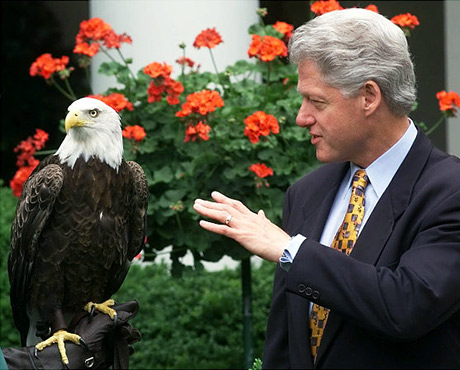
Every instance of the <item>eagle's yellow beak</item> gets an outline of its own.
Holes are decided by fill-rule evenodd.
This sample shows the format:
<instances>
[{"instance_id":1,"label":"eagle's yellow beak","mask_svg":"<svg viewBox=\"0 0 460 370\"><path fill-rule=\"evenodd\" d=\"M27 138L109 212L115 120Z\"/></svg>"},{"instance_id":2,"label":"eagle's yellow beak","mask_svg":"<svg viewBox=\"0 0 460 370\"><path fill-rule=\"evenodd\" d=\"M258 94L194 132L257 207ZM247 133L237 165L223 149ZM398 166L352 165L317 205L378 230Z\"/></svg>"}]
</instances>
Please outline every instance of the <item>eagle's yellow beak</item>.
<instances>
[{"instance_id":1,"label":"eagle's yellow beak","mask_svg":"<svg viewBox=\"0 0 460 370\"><path fill-rule=\"evenodd\" d=\"M67 115L65 119L65 129L67 133L72 127L76 127L85 126L86 124L85 120L81 118L81 113L78 111L70 111Z\"/></svg>"}]
</instances>

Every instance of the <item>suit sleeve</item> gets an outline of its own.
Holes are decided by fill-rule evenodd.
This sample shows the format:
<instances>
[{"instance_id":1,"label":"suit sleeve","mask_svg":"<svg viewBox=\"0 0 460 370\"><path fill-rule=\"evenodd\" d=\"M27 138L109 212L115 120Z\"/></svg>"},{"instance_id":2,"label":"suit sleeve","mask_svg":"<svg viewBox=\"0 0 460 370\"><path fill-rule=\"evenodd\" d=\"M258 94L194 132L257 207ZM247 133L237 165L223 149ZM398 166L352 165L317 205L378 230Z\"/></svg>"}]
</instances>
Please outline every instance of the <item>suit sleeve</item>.
<instances>
[{"instance_id":1,"label":"suit sleeve","mask_svg":"<svg viewBox=\"0 0 460 370\"><path fill-rule=\"evenodd\" d=\"M360 261L310 239L303 243L286 277L286 286L287 290L328 308L355 324L395 340L413 340L419 338L451 317L460 310L460 226L460 191L451 191L451 195L432 201L433 195L422 193L408 208L396 225L384 249L385 256L380 256L380 262L375 265ZM304 292L298 290L299 285L308 286L318 293L314 296L306 297ZM372 248L371 244L362 247ZM395 263L389 263L396 257Z\"/></svg>"}]
</instances>

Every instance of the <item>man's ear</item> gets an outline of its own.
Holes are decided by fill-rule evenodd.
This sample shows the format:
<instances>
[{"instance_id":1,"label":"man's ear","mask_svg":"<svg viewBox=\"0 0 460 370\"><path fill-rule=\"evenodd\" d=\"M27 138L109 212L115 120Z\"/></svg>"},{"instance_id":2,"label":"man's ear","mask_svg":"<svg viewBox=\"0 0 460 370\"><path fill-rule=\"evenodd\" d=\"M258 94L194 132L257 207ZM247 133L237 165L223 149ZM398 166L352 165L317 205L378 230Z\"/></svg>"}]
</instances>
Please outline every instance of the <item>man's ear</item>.
<instances>
[{"instance_id":1,"label":"man's ear","mask_svg":"<svg viewBox=\"0 0 460 370\"><path fill-rule=\"evenodd\" d=\"M379 106L382 102L383 97L380 88L376 82L372 80L364 82L363 89L363 107L366 116L372 115Z\"/></svg>"}]
</instances>

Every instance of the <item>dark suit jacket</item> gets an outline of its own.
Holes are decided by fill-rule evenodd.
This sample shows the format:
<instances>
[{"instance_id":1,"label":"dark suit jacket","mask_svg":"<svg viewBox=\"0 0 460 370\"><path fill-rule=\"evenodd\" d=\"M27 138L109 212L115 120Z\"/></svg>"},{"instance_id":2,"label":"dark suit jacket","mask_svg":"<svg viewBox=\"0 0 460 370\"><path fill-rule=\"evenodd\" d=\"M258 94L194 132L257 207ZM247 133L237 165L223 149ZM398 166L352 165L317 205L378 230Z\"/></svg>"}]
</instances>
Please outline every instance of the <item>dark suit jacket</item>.
<instances>
[{"instance_id":1,"label":"dark suit jacket","mask_svg":"<svg viewBox=\"0 0 460 370\"><path fill-rule=\"evenodd\" d=\"M308 238L301 246L288 273L277 266L263 358L263 368L460 368L460 160L436 149L424 134L419 133L409 153L381 198L363 229L350 256L324 246L318 242L338 188L349 167L349 163L327 164L305 176L288 189L286 196L282 226L291 235L302 234ZM308 316L310 301L331 309L315 366L313 366L309 347Z\"/></svg>"}]
</instances>

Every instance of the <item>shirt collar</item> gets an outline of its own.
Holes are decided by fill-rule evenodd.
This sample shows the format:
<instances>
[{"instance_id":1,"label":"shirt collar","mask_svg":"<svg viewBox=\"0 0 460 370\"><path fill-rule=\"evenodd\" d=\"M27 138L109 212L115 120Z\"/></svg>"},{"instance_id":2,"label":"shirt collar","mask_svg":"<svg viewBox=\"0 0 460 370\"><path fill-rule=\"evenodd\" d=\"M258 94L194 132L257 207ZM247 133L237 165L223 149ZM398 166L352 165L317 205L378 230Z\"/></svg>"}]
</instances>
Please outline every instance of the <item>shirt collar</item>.
<instances>
[{"instance_id":1,"label":"shirt collar","mask_svg":"<svg viewBox=\"0 0 460 370\"><path fill-rule=\"evenodd\" d=\"M388 150L378 158L370 165L365 169L370 182L372 185L379 199L386 189L403 161L407 155L417 135L417 130L412 120L409 117L409 126L404 135ZM361 168L354 163L350 163L350 172L348 182L349 186L351 186L354 173Z\"/></svg>"}]
</instances>

